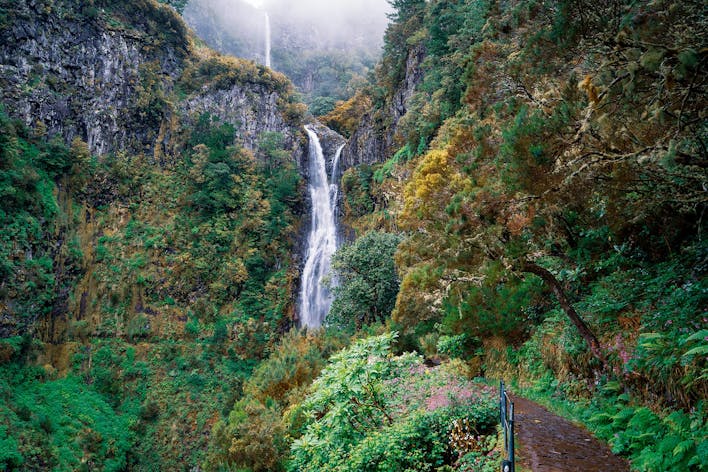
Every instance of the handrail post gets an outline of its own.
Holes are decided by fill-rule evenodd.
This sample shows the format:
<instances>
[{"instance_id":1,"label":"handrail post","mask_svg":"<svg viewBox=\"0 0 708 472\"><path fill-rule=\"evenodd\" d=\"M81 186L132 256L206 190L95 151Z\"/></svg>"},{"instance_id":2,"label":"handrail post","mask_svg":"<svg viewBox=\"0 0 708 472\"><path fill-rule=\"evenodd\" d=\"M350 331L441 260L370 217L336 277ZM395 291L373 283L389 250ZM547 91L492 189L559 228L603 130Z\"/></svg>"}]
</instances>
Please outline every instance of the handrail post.
<instances>
[{"instance_id":1,"label":"handrail post","mask_svg":"<svg viewBox=\"0 0 708 472\"><path fill-rule=\"evenodd\" d=\"M502 427L504 434L504 446L507 458L502 461L502 472L515 472L514 436L514 404L509 398L505 388L504 382L500 380L500 418Z\"/></svg>"},{"instance_id":2,"label":"handrail post","mask_svg":"<svg viewBox=\"0 0 708 472\"><path fill-rule=\"evenodd\" d=\"M509 431L510 429L509 440L510 445L509 450L509 460L511 463L511 472L515 472L515 454L514 431L514 403L510 401L510 420L507 421L510 423Z\"/></svg>"},{"instance_id":3,"label":"handrail post","mask_svg":"<svg viewBox=\"0 0 708 472\"><path fill-rule=\"evenodd\" d=\"M500 420L503 427L505 423L505 415L506 409L504 393L505 389L503 381L500 381Z\"/></svg>"}]
</instances>

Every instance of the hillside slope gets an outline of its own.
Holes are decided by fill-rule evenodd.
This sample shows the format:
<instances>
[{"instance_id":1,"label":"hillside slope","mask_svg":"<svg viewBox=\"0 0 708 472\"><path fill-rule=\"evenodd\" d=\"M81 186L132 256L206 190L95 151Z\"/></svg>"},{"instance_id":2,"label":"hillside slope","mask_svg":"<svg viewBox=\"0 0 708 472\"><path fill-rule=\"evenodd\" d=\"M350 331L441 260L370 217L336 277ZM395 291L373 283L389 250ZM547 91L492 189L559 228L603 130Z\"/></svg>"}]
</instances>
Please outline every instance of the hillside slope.
<instances>
[{"instance_id":1,"label":"hillside slope","mask_svg":"<svg viewBox=\"0 0 708 472\"><path fill-rule=\"evenodd\" d=\"M245 60L225 57L197 46L180 17L170 8L153 1L24 1L0 1L0 81L2 85L0 191L2 198L0 249L0 368L2 372L0 419L0 468L72 470L184 470L198 466L205 451L212 423L238 392L240 384L280 332L292 324L298 224L296 217L303 209L300 165L304 159L303 106L296 101L288 79Z\"/></svg>"},{"instance_id":2,"label":"hillside slope","mask_svg":"<svg viewBox=\"0 0 708 472\"><path fill-rule=\"evenodd\" d=\"M384 58L377 69L377 81L327 117L333 127L351 130L353 138L345 153L349 163L364 163L343 175L343 201L348 222L361 234L378 229L405 235L395 257L401 286L389 326L402 331L401 348L421 351L432 357L462 357L481 375L510 378L551 398L560 396L580 403L579 415L640 470L698 470L705 430L703 401L706 397L705 212L707 197L705 12L700 2L609 2L592 6L576 0L545 2L474 2L397 0L396 20L387 32ZM637 432L649 425L664 440L652 445ZM412 75L420 77L400 108L395 108ZM411 74L411 58L424 51L424 58ZM370 110L356 105L370 102Z\"/></svg>"}]
</instances>

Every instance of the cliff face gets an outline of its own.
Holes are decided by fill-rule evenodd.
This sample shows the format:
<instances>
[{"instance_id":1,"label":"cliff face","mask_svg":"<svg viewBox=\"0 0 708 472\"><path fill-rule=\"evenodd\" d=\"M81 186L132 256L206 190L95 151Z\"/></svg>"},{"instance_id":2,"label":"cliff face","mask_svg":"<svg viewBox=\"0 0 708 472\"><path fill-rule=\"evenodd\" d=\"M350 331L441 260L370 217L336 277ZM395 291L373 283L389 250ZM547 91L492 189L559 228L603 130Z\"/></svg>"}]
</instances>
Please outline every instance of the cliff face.
<instances>
[{"instance_id":1,"label":"cliff face","mask_svg":"<svg viewBox=\"0 0 708 472\"><path fill-rule=\"evenodd\" d=\"M305 191L302 178L307 148L302 107L286 77L248 61L226 57L196 46L178 14L153 0L75 2L67 0L0 0L0 287L0 370L30 364L43 366L50 389L65 376L77 380L77 389L99 397L138 429L118 428L128 436L116 449L117 434L104 431L91 439L90 452L61 428L76 416L93 419L94 409L56 421L53 437L66 437L64 453L57 453L51 439L28 422L15 421L6 430L16 441L16 457L23 470L77 469L80 462L98 470L199 470L218 411L234 399L242 381L274 340L292 324L297 267L295 254ZM24 397L10 393L0 403L16 410ZM4 392L22 392L23 386L1 387Z\"/></svg>"},{"instance_id":2,"label":"cliff face","mask_svg":"<svg viewBox=\"0 0 708 472\"><path fill-rule=\"evenodd\" d=\"M66 251L69 236L81 239L83 260L74 264L88 275L76 300L75 316L81 320L89 300L105 296L105 288L85 289L95 268L94 249L111 225L114 232L125 227L125 207L141 204L142 190L135 192L147 175L169 169L172 180L184 165L196 165L192 191L187 183L171 196L186 206L200 186L209 185L210 164L187 156L193 152L193 132L201 117L209 114L211 126L230 126L217 147L232 145L248 150L259 166L286 168L294 163L304 175L307 144L302 127L303 108L293 98L292 87L286 77L247 61L220 56L209 50L196 48L183 22L172 9L151 0L124 3L98 0L92 5L78 6L70 1L0 0L0 101L8 116L23 123L33 137L50 142L57 140L73 150L86 146L86 153L99 157L80 185L74 176L52 175L59 212L66 211L68 221L59 225L45 218L42 238L28 239L24 249L14 243L9 259L19 264L45 253L55 263L49 270L55 284L51 315L38 308L18 323L19 316L32 302L17 303L17 291L11 290L0 302L0 333L6 337L38 328L42 338L57 344L65 338L66 321L55 326L54 319L67 319L67 298L72 298L66 273L56 255ZM72 221L71 205L83 204L84 222ZM251 165L240 168L227 159L230 175L253 172ZM260 140L276 134L276 149L262 150ZM231 188L226 209L236 208L236 188ZM141 216L149 224L154 224L154 209ZM102 222L93 221L97 212L106 211ZM22 279L19 268L8 279ZM153 205L164 207L166 202L153 199ZM121 182L135 182L132 191ZM62 172L79 164L69 162ZM200 205L194 205L194 212L202 211ZM38 318L40 326L31 327ZM212 195L218 191L215 181Z\"/></svg>"},{"instance_id":3,"label":"cliff face","mask_svg":"<svg viewBox=\"0 0 708 472\"><path fill-rule=\"evenodd\" d=\"M188 67L197 67L200 59L183 24L168 7L147 3L157 16L166 18L170 23L141 25L127 16L130 11L82 7L77 12L68 2L56 2L50 7L34 0L21 0L13 4L0 32L0 69L1 99L10 114L32 127L41 121L50 135L60 135L69 144L76 136L88 143L91 152L98 155L123 151L159 157L176 151L175 143L168 143L180 126L189 127L193 114L209 113L235 125L240 144L252 150L256 149L260 134L267 131L283 133L294 151L299 152L300 142L293 138L298 132L284 120L281 100L284 90L275 91L265 70L253 70L255 75L264 75L264 79L221 87L206 83L188 96L175 96L175 89Z\"/></svg>"},{"instance_id":4,"label":"cliff face","mask_svg":"<svg viewBox=\"0 0 708 472\"><path fill-rule=\"evenodd\" d=\"M293 130L285 121L278 107L278 94L261 85L250 85L244 86L239 84L224 90L208 90L198 92L180 104L180 110L185 117L193 117L208 113L222 121L237 125L237 139L241 145L251 150L257 150L260 135L265 132L280 132L286 134L290 141L295 136Z\"/></svg>"},{"instance_id":5,"label":"cliff face","mask_svg":"<svg viewBox=\"0 0 708 472\"><path fill-rule=\"evenodd\" d=\"M98 155L121 150L144 151L152 146L155 130L141 119L139 89L141 85L141 65L155 63L160 74L171 84L180 75L183 50L178 52L174 46L152 51L144 32L123 30L117 26L111 26L102 18L80 18L61 11L61 4L47 11L38 2L18 1L12 19L0 32L0 80L2 84L2 100L10 113L30 126L42 121L50 135L60 134L69 143L76 135L87 142L91 151Z\"/></svg>"},{"instance_id":6,"label":"cliff face","mask_svg":"<svg viewBox=\"0 0 708 472\"><path fill-rule=\"evenodd\" d=\"M345 169L356 165L382 162L389 158L400 144L397 142L398 124L408 111L407 103L414 93L417 86L422 82L424 74L421 66L425 57L425 48L421 45L410 49L407 56L404 77L392 96L390 101L384 109L366 113L362 118L359 125L352 135L342 153L342 165Z\"/></svg>"}]
</instances>

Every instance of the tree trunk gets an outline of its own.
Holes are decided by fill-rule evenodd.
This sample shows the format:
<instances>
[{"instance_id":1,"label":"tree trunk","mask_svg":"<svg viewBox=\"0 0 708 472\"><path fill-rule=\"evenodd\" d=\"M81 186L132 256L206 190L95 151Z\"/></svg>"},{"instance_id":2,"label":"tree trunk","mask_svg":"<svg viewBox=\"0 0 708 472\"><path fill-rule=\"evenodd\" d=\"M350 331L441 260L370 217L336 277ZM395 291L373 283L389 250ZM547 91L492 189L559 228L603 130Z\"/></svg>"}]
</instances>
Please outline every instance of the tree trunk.
<instances>
[{"instance_id":1,"label":"tree trunk","mask_svg":"<svg viewBox=\"0 0 708 472\"><path fill-rule=\"evenodd\" d=\"M605 362L599 342L594 334L574 309L567 297L563 288L557 278L548 270L534 263L529 262L525 262L522 267L522 271L534 274L538 276L551 287L557 298L561 307L578 331L589 347L591 352L601 363L604 368Z\"/></svg>"}]
</instances>

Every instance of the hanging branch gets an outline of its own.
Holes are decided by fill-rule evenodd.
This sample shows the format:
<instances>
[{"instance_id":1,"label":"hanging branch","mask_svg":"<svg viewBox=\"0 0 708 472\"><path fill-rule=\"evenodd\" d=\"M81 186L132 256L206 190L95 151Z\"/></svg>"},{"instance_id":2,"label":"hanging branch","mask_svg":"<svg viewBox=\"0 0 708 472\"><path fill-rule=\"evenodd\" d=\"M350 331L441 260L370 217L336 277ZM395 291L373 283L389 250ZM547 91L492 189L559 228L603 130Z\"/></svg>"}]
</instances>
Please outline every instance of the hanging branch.
<instances>
[{"instance_id":1,"label":"hanging branch","mask_svg":"<svg viewBox=\"0 0 708 472\"><path fill-rule=\"evenodd\" d=\"M604 367L605 361L600 344L595 335L575 310L567 297L563 288L557 278L548 270L532 262L525 262L521 270L524 272L532 273L538 276L551 287L557 298L561 307L578 331L589 347L591 352L595 358L599 360Z\"/></svg>"}]
</instances>

